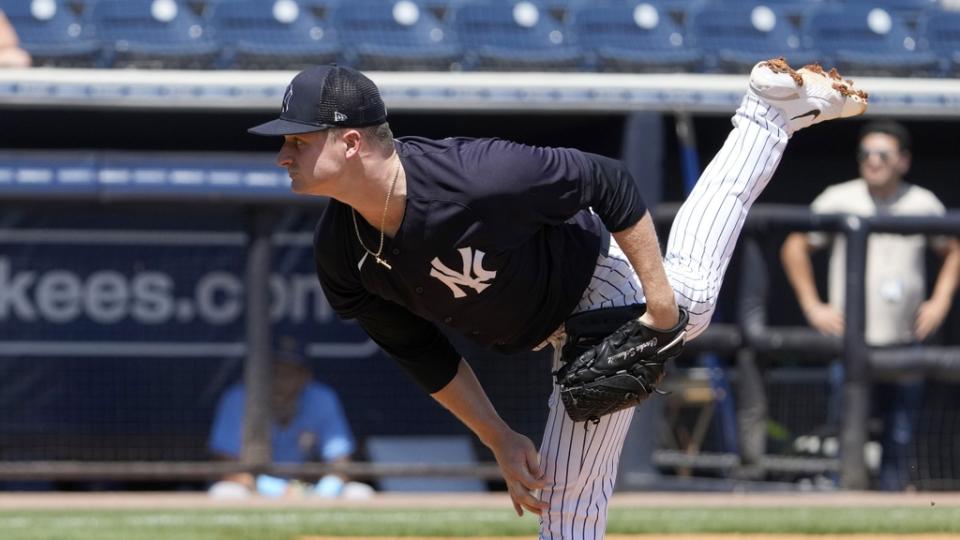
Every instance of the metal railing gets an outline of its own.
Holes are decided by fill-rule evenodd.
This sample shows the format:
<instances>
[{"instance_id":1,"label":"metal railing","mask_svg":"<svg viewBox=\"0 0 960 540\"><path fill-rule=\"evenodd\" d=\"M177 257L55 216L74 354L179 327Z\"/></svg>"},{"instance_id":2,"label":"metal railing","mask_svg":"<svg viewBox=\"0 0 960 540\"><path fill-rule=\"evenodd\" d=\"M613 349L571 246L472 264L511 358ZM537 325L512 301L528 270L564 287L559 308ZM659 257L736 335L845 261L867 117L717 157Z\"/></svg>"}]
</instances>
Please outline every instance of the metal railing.
<instances>
[{"instance_id":1,"label":"metal railing","mask_svg":"<svg viewBox=\"0 0 960 540\"><path fill-rule=\"evenodd\" d=\"M825 216L810 214L806 207L759 205L754 207L744 229L745 252L750 252L750 236L770 231L832 231L847 236L846 332L842 340L827 338L806 327L768 327L763 304L766 295L757 264L741 265L762 295L742 295L736 324L715 324L689 346L691 350L710 350L729 353L746 349L767 353L779 351L804 354L824 360L842 355L847 374L843 389L845 404L841 440L840 476L842 488L867 489L868 475L861 449L866 441L869 387L875 373L923 370L927 372L960 375L960 347L938 347L873 350L865 344L864 280L867 239L872 232L915 234L960 234L960 212L934 218ZM271 463L269 433L269 346L271 342L267 293L270 273L270 232L278 205L298 204L296 200L281 198L264 200L235 198L229 202L247 207L246 294L246 360L244 374L247 398L242 458L238 463L208 462L125 462L21 461L0 463L0 480L76 479L108 479L189 480L214 479L230 473L241 472L312 476L338 472L362 479L390 476L457 476L496 479L500 477L496 464L458 465L426 464L377 464L373 463L282 465ZM669 223L676 211L676 205L664 205L654 214L659 225ZM729 459L707 455L702 458L724 469L737 465ZM145 194L142 201L133 194L123 199L124 204L154 202L157 197ZM818 461L799 468L818 470L832 469L834 465ZM685 467L696 465L697 456L684 460ZM772 458L765 461L772 468L780 461ZM105 202L94 194L92 202ZM34 204L44 201L26 197Z\"/></svg>"},{"instance_id":2,"label":"metal railing","mask_svg":"<svg viewBox=\"0 0 960 540\"><path fill-rule=\"evenodd\" d=\"M867 243L872 233L960 235L960 212L951 212L942 217L911 217L901 216L863 217L847 215L812 215L807 207L768 205L758 205L753 208L745 226L742 251L748 260L742 267L751 288L741 288L738 310L738 324L745 348L768 353L778 351L803 354L824 360L842 356L845 371L839 466L841 487L848 489L866 489L869 485L869 475L862 449L867 441L870 387L875 377L908 372L914 374L960 376L960 346L944 347L869 347L865 340L866 313L865 298ZM845 289L845 331L842 339L824 336L807 327L770 327L766 321L766 265L751 237L762 232L785 231L827 231L843 234L847 238ZM657 216L660 223L672 219L678 206L670 205L660 209Z\"/></svg>"}]
</instances>

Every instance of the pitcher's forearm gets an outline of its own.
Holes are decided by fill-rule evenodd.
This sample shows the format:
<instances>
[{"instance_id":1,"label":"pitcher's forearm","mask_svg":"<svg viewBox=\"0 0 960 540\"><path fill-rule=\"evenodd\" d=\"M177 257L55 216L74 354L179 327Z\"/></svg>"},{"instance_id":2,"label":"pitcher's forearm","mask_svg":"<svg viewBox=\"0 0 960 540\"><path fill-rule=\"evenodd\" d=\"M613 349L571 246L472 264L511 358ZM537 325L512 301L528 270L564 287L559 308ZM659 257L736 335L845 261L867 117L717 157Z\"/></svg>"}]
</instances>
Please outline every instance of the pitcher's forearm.
<instances>
[{"instance_id":1,"label":"pitcher's forearm","mask_svg":"<svg viewBox=\"0 0 960 540\"><path fill-rule=\"evenodd\" d=\"M612 235L634 268L641 283L651 324L659 328L669 328L676 324L678 317L678 310L675 293L665 271L659 244L651 216L648 211L636 224Z\"/></svg>"},{"instance_id":2,"label":"pitcher's forearm","mask_svg":"<svg viewBox=\"0 0 960 540\"><path fill-rule=\"evenodd\" d=\"M455 376L446 386L430 395L452 413L482 441L488 446L500 436L510 429L496 411L466 360L461 359Z\"/></svg>"}]
</instances>

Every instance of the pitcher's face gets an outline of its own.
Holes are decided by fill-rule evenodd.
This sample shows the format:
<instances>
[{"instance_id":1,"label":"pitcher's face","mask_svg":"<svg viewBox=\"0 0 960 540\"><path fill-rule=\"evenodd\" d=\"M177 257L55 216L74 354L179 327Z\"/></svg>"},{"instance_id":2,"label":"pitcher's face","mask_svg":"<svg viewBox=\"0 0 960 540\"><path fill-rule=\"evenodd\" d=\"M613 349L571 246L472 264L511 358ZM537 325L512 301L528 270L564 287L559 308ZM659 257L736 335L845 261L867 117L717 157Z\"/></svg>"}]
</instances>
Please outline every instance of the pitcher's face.
<instances>
[{"instance_id":1,"label":"pitcher's face","mask_svg":"<svg viewBox=\"0 0 960 540\"><path fill-rule=\"evenodd\" d=\"M335 130L320 131L284 136L284 143L277 156L276 164L288 170L291 181L291 188L296 194L329 195L332 189L332 184L341 176L345 161L345 149L342 139L335 134Z\"/></svg>"}]
</instances>

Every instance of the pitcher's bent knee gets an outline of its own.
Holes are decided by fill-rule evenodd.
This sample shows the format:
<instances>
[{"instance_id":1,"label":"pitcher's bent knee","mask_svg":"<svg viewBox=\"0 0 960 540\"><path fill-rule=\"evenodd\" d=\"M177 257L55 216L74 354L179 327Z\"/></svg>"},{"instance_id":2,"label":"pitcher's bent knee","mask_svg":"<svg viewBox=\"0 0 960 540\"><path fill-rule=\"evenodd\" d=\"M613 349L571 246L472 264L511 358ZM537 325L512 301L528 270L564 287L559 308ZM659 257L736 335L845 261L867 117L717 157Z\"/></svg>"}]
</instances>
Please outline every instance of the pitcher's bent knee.
<instances>
[{"instance_id":1,"label":"pitcher's bent knee","mask_svg":"<svg viewBox=\"0 0 960 540\"><path fill-rule=\"evenodd\" d=\"M716 306L695 306L689 311L689 321L687 327L686 341L690 341L702 333L709 325ZM701 313L697 312L697 308L704 312Z\"/></svg>"}]
</instances>

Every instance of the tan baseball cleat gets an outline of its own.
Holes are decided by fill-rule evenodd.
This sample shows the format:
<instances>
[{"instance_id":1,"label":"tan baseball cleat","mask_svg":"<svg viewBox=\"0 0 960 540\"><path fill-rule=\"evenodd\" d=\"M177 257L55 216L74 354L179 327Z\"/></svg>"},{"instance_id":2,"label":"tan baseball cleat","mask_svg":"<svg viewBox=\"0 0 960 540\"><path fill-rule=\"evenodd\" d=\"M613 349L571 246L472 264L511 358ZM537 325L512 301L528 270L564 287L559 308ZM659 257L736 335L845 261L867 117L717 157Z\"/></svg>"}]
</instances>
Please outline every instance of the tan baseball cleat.
<instances>
[{"instance_id":1,"label":"tan baseball cleat","mask_svg":"<svg viewBox=\"0 0 960 540\"><path fill-rule=\"evenodd\" d=\"M759 98L783 112L787 120L787 131L791 134L798 130L823 121L860 115L866 111L868 103L868 93L854 88L852 81L843 79L835 69L826 72L817 64L808 65L798 70L793 70L783 57L759 62L752 70L750 80L750 91Z\"/></svg>"}]
</instances>

